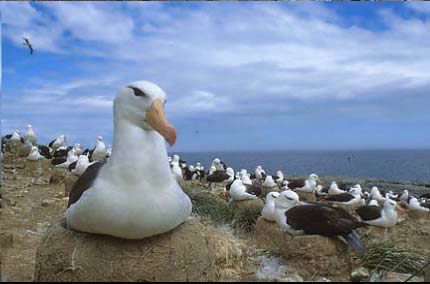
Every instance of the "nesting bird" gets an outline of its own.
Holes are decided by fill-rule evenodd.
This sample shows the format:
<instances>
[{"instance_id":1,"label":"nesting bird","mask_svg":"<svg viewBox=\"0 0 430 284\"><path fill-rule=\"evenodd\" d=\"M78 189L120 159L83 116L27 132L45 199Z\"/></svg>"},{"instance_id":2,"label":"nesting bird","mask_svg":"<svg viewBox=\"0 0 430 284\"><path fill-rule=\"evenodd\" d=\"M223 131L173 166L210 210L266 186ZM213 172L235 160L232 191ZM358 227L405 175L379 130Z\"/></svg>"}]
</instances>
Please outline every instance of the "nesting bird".
<instances>
[{"instance_id":1,"label":"nesting bird","mask_svg":"<svg viewBox=\"0 0 430 284\"><path fill-rule=\"evenodd\" d=\"M26 130L26 131L23 137L25 142L29 141L30 143L31 141L32 145L36 145L37 143L37 137L32 127L32 125L27 125Z\"/></svg>"},{"instance_id":2,"label":"nesting bird","mask_svg":"<svg viewBox=\"0 0 430 284\"><path fill-rule=\"evenodd\" d=\"M36 161L41 160L46 158L44 156L40 154L38 147L34 146L31 149L31 151L27 158L28 160L32 161Z\"/></svg>"},{"instance_id":3,"label":"nesting bird","mask_svg":"<svg viewBox=\"0 0 430 284\"><path fill-rule=\"evenodd\" d=\"M266 202L261 214L263 218L269 221L276 221L276 214L275 207L276 199L279 197L280 193L276 192L269 192L266 197Z\"/></svg>"},{"instance_id":4,"label":"nesting bird","mask_svg":"<svg viewBox=\"0 0 430 284\"><path fill-rule=\"evenodd\" d=\"M297 194L291 191L283 191L277 199L276 207L283 210L278 210L278 214L284 211L284 215L278 216L278 224L289 233L293 235L319 235L331 238L338 238L350 246L359 253L363 253L366 249L364 245L354 230L367 225L359 221L342 209L320 204L309 204L301 205Z\"/></svg>"},{"instance_id":5,"label":"nesting bird","mask_svg":"<svg viewBox=\"0 0 430 284\"><path fill-rule=\"evenodd\" d=\"M319 175L314 174L310 174L308 178L305 180L306 179L301 179L289 181L288 187L293 190L303 192L313 193L317 190L318 183L321 183L321 181L318 176Z\"/></svg>"},{"instance_id":6,"label":"nesting bird","mask_svg":"<svg viewBox=\"0 0 430 284\"><path fill-rule=\"evenodd\" d=\"M241 179L237 176L236 178L231 185L230 188L229 194L232 199L236 201L247 200L253 200L257 199L257 196L248 192L246 186L243 184Z\"/></svg>"},{"instance_id":7,"label":"nesting bird","mask_svg":"<svg viewBox=\"0 0 430 284\"><path fill-rule=\"evenodd\" d=\"M62 147L66 147L67 145L67 137L65 135L61 135L61 136L57 138L50 142L48 146L52 149L52 152L55 152L58 148Z\"/></svg>"},{"instance_id":8,"label":"nesting bird","mask_svg":"<svg viewBox=\"0 0 430 284\"><path fill-rule=\"evenodd\" d=\"M392 227L397 224L398 214L396 210L397 203L390 199L386 199L383 205L382 209L378 206L374 206L370 205L361 207L356 210L357 213L363 221L365 223L369 225L387 228Z\"/></svg>"}]
</instances>

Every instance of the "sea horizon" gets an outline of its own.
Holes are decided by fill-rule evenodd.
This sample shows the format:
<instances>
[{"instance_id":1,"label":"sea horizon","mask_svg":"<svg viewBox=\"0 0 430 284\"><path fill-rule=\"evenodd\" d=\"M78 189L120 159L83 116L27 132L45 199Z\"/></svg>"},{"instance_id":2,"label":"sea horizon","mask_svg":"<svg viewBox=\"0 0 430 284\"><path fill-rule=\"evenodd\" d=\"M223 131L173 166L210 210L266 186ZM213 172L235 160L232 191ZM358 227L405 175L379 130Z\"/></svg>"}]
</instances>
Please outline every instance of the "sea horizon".
<instances>
[{"instance_id":1,"label":"sea horizon","mask_svg":"<svg viewBox=\"0 0 430 284\"><path fill-rule=\"evenodd\" d=\"M217 157L224 161L227 165L232 167L236 172L243 168L251 172L259 165L266 169L267 174L275 174L277 170L281 170L288 176L306 176L312 173L316 173L323 177L367 178L376 179L381 179L405 182L419 182L430 183L430 149L404 149L392 150L388 149L380 150L372 149L374 150L285 150L279 151L275 150L267 151L231 151L177 152L169 151L169 155L177 154L190 165L195 165L198 161L208 170L212 160Z\"/></svg>"}]
</instances>

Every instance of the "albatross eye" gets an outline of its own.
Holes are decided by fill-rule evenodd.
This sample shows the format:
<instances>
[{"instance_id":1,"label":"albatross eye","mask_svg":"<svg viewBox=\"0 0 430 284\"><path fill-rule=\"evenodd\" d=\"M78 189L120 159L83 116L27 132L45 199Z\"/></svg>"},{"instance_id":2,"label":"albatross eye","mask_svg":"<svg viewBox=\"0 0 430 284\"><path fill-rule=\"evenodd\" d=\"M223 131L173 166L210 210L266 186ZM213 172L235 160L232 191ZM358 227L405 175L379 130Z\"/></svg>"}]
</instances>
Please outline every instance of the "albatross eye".
<instances>
[{"instance_id":1,"label":"albatross eye","mask_svg":"<svg viewBox=\"0 0 430 284\"><path fill-rule=\"evenodd\" d=\"M143 92L143 91L138 88L130 86L127 87L131 89L132 89L134 93L135 96L143 97L147 96L147 94Z\"/></svg>"}]
</instances>

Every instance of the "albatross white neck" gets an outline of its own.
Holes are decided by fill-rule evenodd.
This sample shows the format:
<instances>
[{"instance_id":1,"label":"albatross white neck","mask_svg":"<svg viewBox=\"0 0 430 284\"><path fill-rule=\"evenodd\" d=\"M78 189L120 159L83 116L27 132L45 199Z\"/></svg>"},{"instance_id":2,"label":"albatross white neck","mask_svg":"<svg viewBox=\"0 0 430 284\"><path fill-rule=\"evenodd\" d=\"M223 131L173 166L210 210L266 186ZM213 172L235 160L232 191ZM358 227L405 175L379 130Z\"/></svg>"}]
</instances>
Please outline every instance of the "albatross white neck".
<instances>
[{"instance_id":1,"label":"albatross white neck","mask_svg":"<svg viewBox=\"0 0 430 284\"><path fill-rule=\"evenodd\" d=\"M162 189L170 187L172 181L168 161L167 153L164 142L164 138L157 132L153 130L145 130L127 120L120 117L114 117L114 142L112 148L112 153L109 164L115 167L111 174L122 175L120 178L126 178L128 184L140 184L142 180L151 184L151 185Z\"/></svg>"}]
</instances>

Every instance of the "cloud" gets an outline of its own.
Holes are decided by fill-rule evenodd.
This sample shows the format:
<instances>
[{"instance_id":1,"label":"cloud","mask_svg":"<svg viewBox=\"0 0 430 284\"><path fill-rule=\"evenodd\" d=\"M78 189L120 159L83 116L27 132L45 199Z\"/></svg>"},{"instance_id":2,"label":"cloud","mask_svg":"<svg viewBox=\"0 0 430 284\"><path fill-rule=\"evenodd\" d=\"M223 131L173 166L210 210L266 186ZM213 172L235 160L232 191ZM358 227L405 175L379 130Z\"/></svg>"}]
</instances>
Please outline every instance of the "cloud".
<instances>
[{"instance_id":1,"label":"cloud","mask_svg":"<svg viewBox=\"0 0 430 284\"><path fill-rule=\"evenodd\" d=\"M168 108L173 112L171 113L181 115L200 114L210 115L216 113L226 112L231 110L231 102L229 98L213 94L213 93L206 91L196 90L198 91L193 91L190 95L182 97L168 105Z\"/></svg>"},{"instance_id":2,"label":"cloud","mask_svg":"<svg viewBox=\"0 0 430 284\"><path fill-rule=\"evenodd\" d=\"M367 21L349 21L348 16L324 3L211 3L192 3L186 2L170 3L152 2L102 3L98 2L78 3L21 3L0 4L6 23L3 30L6 40L22 48L22 34L28 34L36 49L62 57L74 74L67 74L57 67L61 76L37 75L26 80L14 90L14 99L9 93L4 103L7 116L11 111L29 114L52 113L95 113L111 119L111 101L120 86L136 80L145 79L158 83L168 94L167 108L170 116L179 121L194 118L216 118L230 119L241 117L239 123L258 117L259 121L271 116L319 120L325 117L326 108L331 110L329 115L345 117L348 113L357 118L361 107L377 120L399 117L394 102L430 91L430 58L427 53L430 42L430 20L426 17L427 5L406 2L407 15L386 5L378 7L371 22L379 22L383 28L360 24ZM403 120L410 119L406 114L400 114Z\"/></svg>"},{"instance_id":3,"label":"cloud","mask_svg":"<svg viewBox=\"0 0 430 284\"><path fill-rule=\"evenodd\" d=\"M418 13L426 14L430 14L430 2L426 1L409 1L405 3L406 7L407 7Z\"/></svg>"}]
</instances>

